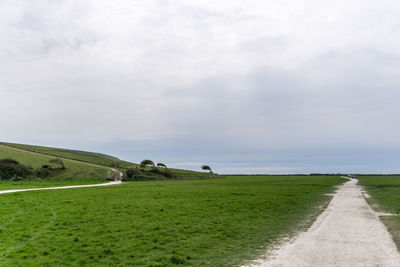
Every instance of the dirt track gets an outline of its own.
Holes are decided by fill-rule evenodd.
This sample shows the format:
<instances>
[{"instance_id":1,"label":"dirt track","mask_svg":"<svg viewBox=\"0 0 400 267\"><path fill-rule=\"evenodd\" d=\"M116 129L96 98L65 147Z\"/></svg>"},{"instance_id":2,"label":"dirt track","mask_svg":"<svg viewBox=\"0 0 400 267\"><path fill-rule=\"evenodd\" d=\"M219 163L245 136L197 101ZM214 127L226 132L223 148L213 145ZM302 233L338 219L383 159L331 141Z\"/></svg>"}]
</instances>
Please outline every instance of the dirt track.
<instances>
[{"instance_id":1,"label":"dirt track","mask_svg":"<svg viewBox=\"0 0 400 267\"><path fill-rule=\"evenodd\" d=\"M400 266L400 256L392 239L386 228L380 220L378 216L370 207L367 203L362 194L362 187L356 184L357 179L352 179L339 187L327 209L321 214L308 231L301 234L291 242L280 246L269 260L259 262L254 266Z\"/></svg>"}]
</instances>

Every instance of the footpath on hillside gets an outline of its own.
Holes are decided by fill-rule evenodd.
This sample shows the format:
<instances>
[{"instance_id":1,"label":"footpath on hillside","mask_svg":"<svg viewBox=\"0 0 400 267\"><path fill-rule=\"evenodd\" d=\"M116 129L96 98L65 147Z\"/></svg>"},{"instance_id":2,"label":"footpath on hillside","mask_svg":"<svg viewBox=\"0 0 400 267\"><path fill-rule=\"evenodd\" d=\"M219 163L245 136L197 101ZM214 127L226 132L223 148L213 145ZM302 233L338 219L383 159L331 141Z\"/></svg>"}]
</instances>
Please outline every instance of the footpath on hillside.
<instances>
[{"instance_id":1,"label":"footpath on hillside","mask_svg":"<svg viewBox=\"0 0 400 267\"><path fill-rule=\"evenodd\" d=\"M50 190L66 189L79 188L90 187L109 186L114 185L121 184L121 180L117 180L111 182L99 184L79 185L65 186L51 187L37 188L21 189L1 190L0 189L0 194L14 193L21 192L31 191Z\"/></svg>"},{"instance_id":2,"label":"footpath on hillside","mask_svg":"<svg viewBox=\"0 0 400 267\"><path fill-rule=\"evenodd\" d=\"M261 260L256 262L253 266L400 266L400 255L391 236L377 214L371 209L362 194L362 187L357 184L357 179L353 179L340 186L334 196L326 210L321 214L308 231L300 234L291 242L281 245L272 255L268 260Z\"/></svg>"},{"instance_id":3,"label":"footpath on hillside","mask_svg":"<svg viewBox=\"0 0 400 267\"><path fill-rule=\"evenodd\" d=\"M0 194L15 193L20 192L33 191L48 190L69 189L76 188L95 187L106 186L117 185L122 183L122 176L123 174L117 170L113 168L110 169L117 174L116 175L115 174L114 181L99 184L79 185L65 186L49 187L37 188L21 189L1 190L0 189Z\"/></svg>"}]
</instances>

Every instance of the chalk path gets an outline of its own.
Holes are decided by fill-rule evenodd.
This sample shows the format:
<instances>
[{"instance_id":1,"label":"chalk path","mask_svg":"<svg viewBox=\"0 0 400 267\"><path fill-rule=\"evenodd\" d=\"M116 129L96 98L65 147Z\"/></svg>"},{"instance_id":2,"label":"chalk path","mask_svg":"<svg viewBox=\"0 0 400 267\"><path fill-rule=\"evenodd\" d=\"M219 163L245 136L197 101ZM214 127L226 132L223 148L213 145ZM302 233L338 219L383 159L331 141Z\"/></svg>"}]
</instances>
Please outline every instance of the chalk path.
<instances>
[{"instance_id":1,"label":"chalk path","mask_svg":"<svg viewBox=\"0 0 400 267\"><path fill-rule=\"evenodd\" d=\"M21 189L1 190L0 189L0 194L14 193L19 192L33 191L48 190L66 189L77 188L93 187L106 186L117 185L122 183L122 176L123 174L117 170L113 168L110 169L117 174L114 181L106 183L96 184L83 185L63 186L51 187L37 188Z\"/></svg>"},{"instance_id":2,"label":"chalk path","mask_svg":"<svg viewBox=\"0 0 400 267\"><path fill-rule=\"evenodd\" d=\"M270 259L256 262L254 266L372 266L400 266L400 255L392 238L384 225L380 220L377 214L370 208L362 194L362 187L357 184L357 179L353 179L340 186L326 210L321 214L308 231L301 234L291 242L283 245L278 248Z\"/></svg>"},{"instance_id":3,"label":"chalk path","mask_svg":"<svg viewBox=\"0 0 400 267\"><path fill-rule=\"evenodd\" d=\"M115 181L100 184L80 185L66 186L50 187L38 188L22 189L2 190L1 189L0 194L14 193L19 192L33 191L46 190L68 189L75 188L93 187L108 186L120 184L121 184L121 181L119 180Z\"/></svg>"}]
</instances>

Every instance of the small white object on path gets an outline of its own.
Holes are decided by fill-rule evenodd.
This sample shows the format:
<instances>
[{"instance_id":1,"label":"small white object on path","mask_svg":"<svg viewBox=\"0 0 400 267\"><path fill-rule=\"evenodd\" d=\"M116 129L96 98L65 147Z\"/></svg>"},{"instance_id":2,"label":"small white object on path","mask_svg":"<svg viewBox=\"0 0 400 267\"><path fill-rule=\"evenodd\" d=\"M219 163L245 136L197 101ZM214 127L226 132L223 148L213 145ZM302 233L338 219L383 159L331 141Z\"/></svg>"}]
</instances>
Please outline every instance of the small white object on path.
<instances>
[{"instance_id":1,"label":"small white object on path","mask_svg":"<svg viewBox=\"0 0 400 267\"><path fill-rule=\"evenodd\" d=\"M120 184L123 183L119 180L115 181L100 184L80 185L66 186L52 187L38 188L22 189L2 190L1 189L0 194L14 193L19 192L34 191L45 190L49 190L64 189L77 188L92 187L107 186Z\"/></svg>"},{"instance_id":2,"label":"small white object on path","mask_svg":"<svg viewBox=\"0 0 400 267\"><path fill-rule=\"evenodd\" d=\"M277 249L268 260L264 261L261 260L253 266L353 266L400 266L400 255L392 238L385 226L380 220L378 215L371 209L362 194L362 187L357 184L357 179L353 179L340 186L335 194L326 210L321 214L308 231L300 234L291 242L284 244Z\"/></svg>"}]
</instances>

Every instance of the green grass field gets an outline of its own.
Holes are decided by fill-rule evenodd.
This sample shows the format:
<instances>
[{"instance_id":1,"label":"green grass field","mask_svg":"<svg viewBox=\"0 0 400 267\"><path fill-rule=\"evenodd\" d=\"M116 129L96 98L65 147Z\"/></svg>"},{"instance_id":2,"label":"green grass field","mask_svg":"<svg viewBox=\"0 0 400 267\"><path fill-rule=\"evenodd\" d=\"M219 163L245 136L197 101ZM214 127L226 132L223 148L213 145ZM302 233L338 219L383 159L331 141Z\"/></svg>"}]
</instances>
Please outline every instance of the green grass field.
<instances>
[{"instance_id":1,"label":"green grass field","mask_svg":"<svg viewBox=\"0 0 400 267\"><path fill-rule=\"evenodd\" d=\"M293 235L295 231L305 229L327 204L330 197L325 195L333 191L333 186L344 182L340 177L306 176L236 176L223 179L134 182L109 187L27 192L0 195L0 241L0 266L174 266L178 265L203 266L233 266L260 255L267 245L286 235Z\"/></svg>"},{"instance_id":2,"label":"green grass field","mask_svg":"<svg viewBox=\"0 0 400 267\"><path fill-rule=\"evenodd\" d=\"M142 182L128 182L118 186L47 191L24 192L0 195L0 239L0 266L133 266L174 266L182 264L196 266L227 266L238 265L247 259L255 258L264 252L267 246L283 236L292 236L296 231L305 229L327 204L330 197L325 195L333 190L333 186L342 183L343 179L331 176L235 176L224 178L200 172L173 169L179 180L165 180ZM14 181L0 181L0 190L10 189L98 183L110 176L110 166L133 167L137 164L122 161L107 155L81 151L13 144L0 145L0 159L11 158L38 170L56 156L62 158L67 170L56 172L51 178Z\"/></svg>"},{"instance_id":3,"label":"green grass field","mask_svg":"<svg viewBox=\"0 0 400 267\"><path fill-rule=\"evenodd\" d=\"M359 184L363 185L371 197L367 200L373 209L379 212L390 213L398 216L386 216L380 217L385 224L392 235L399 249L400 249L400 176L359 176Z\"/></svg>"}]
</instances>

